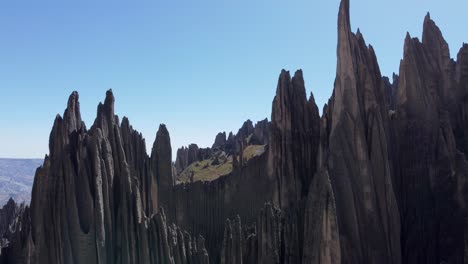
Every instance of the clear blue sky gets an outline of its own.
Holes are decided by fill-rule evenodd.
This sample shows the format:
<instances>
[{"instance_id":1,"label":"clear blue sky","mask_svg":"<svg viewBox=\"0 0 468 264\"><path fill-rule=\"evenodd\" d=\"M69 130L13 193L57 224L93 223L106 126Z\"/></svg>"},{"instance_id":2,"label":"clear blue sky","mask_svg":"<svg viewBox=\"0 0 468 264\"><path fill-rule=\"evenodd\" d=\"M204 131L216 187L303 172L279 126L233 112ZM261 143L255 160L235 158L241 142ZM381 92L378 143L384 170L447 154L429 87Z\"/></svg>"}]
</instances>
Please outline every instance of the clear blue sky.
<instances>
[{"instance_id":1,"label":"clear blue sky","mask_svg":"<svg viewBox=\"0 0 468 264\"><path fill-rule=\"evenodd\" d=\"M132 125L144 134L148 145L152 145L159 123L168 125L174 153L178 147L194 142L202 146L210 146L218 131L236 131L247 118L256 121L270 116L278 76L282 68L293 71L302 67L308 92L313 91L320 109L331 95L336 70L336 24L339 1L293 0L289 1L259 0L139 1L19 1L7 0L0 3L0 157L43 157L48 151L49 133L56 113L62 114L69 94L74 90L79 91L82 115L88 127L93 123L98 103L103 100L107 89L112 87L116 100L116 114L128 116ZM468 0L405 0L385 1L351 0L351 21L353 30L360 28L367 42L374 45L383 75L389 75L398 69L407 30L414 36L421 37L422 23L427 10L440 27L451 48L451 55L455 56L463 41L468 42L466 13Z\"/></svg>"}]
</instances>

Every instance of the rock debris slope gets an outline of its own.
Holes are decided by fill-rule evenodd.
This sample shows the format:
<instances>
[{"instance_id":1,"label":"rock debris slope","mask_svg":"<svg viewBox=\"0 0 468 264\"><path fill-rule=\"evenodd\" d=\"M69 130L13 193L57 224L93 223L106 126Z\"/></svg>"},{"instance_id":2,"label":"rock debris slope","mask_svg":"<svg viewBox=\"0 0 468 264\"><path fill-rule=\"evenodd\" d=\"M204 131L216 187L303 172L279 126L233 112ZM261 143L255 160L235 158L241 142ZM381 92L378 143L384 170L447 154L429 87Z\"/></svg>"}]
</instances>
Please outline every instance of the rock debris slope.
<instances>
[{"instance_id":1,"label":"rock debris slope","mask_svg":"<svg viewBox=\"0 0 468 264\"><path fill-rule=\"evenodd\" d=\"M281 71L272 105L271 122L265 119L255 125L249 120L234 134L218 133L211 148L200 148L195 144L178 149L175 164L171 160L172 149L169 132L165 125L160 125L150 156L147 152L143 136L132 128L127 118L119 119L114 113L114 95L108 90L104 103L99 105L94 125L88 130L81 119L77 92L71 94L63 117L57 116L50 136L49 153L35 175L31 206L15 207L10 204L0 212L1 231L9 243L2 243L0 263L190 263L194 264L217 263L229 264L248 263L466 263L468 259L468 222L467 217L468 183L468 45L464 44L455 60L451 59L448 46L435 22L427 15L424 21L422 41L406 36L399 73L390 78L382 76L373 47L366 44L360 31L351 32L349 0L341 0L338 17L337 70L333 93L321 116L312 94L307 97L302 70L296 71L292 77L288 71ZM223 168L215 177L179 181L178 176L189 168L195 170L201 163L213 170Z\"/></svg>"}]
</instances>

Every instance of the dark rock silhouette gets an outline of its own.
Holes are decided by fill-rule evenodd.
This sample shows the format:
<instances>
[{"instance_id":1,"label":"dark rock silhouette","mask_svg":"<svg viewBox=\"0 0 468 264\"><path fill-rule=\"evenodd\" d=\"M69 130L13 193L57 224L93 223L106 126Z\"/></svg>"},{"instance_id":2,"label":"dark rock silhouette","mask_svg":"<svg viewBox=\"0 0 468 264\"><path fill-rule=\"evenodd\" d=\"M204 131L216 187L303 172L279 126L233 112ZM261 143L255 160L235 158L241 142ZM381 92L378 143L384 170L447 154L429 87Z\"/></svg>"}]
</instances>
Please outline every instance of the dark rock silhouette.
<instances>
[{"instance_id":1,"label":"dark rock silhouette","mask_svg":"<svg viewBox=\"0 0 468 264\"><path fill-rule=\"evenodd\" d=\"M189 148L183 147L177 150L177 154L175 164L176 170L177 175L181 172L192 163L200 160L198 155L199 151L200 150L196 144L191 144L187 147Z\"/></svg>"},{"instance_id":2,"label":"dark rock silhouette","mask_svg":"<svg viewBox=\"0 0 468 264\"><path fill-rule=\"evenodd\" d=\"M11 202L0 212L0 230L9 243L2 244L0 263L216 263L465 263L468 259L468 210L468 163L466 159L468 152L468 45L463 44L456 61L450 58L448 46L435 22L427 15L424 21L422 42L407 35L399 73L390 79L382 76L373 47L366 44L360 31L351 33L349 0L341 0L338 18L337 70L333 93L320 116L313 95L307 96L302 71L296 71L293 77L285 70L281 71L272 105L271 122L265 119L254 125L248 119L236 134L218 133L212 147L203 149L194 144L178 149L176 162L172 165L170 135L165 125L160 125L149 156L142 135L132 128L128 119L114 116L114 95L109 89L103 104L99 104L95 122L89 131L81 120L78 92L71 94L63 117L57 116L50 135L49 154L35 176L31 206L18 207ZM176 182L176 175L195 162L210 159L210 164L221 165L228 155L232 158L232 171L209 181ZM259 144L263 151L247 160L244 150Z\"/></svg>"},{"instance_id":3,"label":"dark rock silhouette","mask_svg":"<svg viewBox=\"0 0 468 264\"><path fill-rule=\"evenodd\" d=\"M0 209L0 248L6 247L12 239L14 233L15 233L18 226L18 217L24 212L25 206L24 204L18 205L11 197L6 204Z\"/></svg>"},{"instance_id":4,"label":"dark rock silhouette","mask_svg":"<svg viewBox=\"0 0 468 264\"><path fill-rule=\"evenodd\" d=\"M223 147L225 145L226 141L226 132L218 133L212 146L213 149L219 149Z\"/></svg>"},{"instance_id":5,"label":"dark rock silhouette","mask_svg":"<svg viewBox=\"0 0 468 264\"><path fill-rule=\"evenodd\" d=\"M20 231L13 236L10 245L2 250L2 262L8 263L185 263L178 252L187 252L184 241L178 233L183 232L178 228L168 224L163 210L158 210L160 202L170 209L174 209L170 205L173 182L171 170L171 150L169 134L165 126L161 125L156 138L151 157L147 156L144 142L140 134L133 130L125 117L119 126L118 117L114 115L114 99L112 91L108 90L104 104L99 104L97 117L93 126L88 131L81 121L79 110L78 93L72 93L63 117L57 116L50 137L50 156L46 156L44 164L37 172L33 189L31 208L27 208L19 218ZM207 263L208 257L205 251L203 239L199 238L188 254L190 258L200 260L196 263Z\"/></svg>"},{"instance_id":6,"label":"dark rock silhouette","mask_svg":"<svg viewBox=\"0 0 468 264\"><path fill-rule=\"evenodd\" d=\"M349 1L345 0L341 2L338 21L337 73L333 95L327 109L327 145L323 147L323 167L328 170L335 195L341 246L341 259L343 263L401 263L400 247L400 223L398 207L392 185L389 157L387 128L388 112L386 108L384 86L373 48L366 45L362 35L359 31L354 35L351 31L349 13Z\"/></svg>"},{"instance_id":7,"label":"dark rock silhouette","mask_svg":"<svg viewBox=\"0 0 468 264\"><path fill-rule=\"evenodd\" d=\"M255 127L254 125L254 130L251 138L249 144L256 145L267 145L269 142L269 126L270 124L267 118L256 123Z\"/></svg>"},{"instance_id":8,"label":"dark rock silhouette","mask_svg":"<svg viewBox=\"0 0 468 264\"><path fill-rule=\"evenodd\" d=\"M458 118L459 108L463 103L463 97L457 97L456 63L450 59L448 47L439 29L428 14L424 21L422 42L408 34L405 40L403 59L400 66L400 77L396 109L396 117L392 124L395 130L394 184L398 199L401 218L401 244L403 263L423 262L428 263L463 263L464 238L461 232L464 228L464 220L466 216L465 203L466 196L461 190L466 189L467 165L464 153L464 136L460 129L462 121Z\"/></svg>"}]
</instances>

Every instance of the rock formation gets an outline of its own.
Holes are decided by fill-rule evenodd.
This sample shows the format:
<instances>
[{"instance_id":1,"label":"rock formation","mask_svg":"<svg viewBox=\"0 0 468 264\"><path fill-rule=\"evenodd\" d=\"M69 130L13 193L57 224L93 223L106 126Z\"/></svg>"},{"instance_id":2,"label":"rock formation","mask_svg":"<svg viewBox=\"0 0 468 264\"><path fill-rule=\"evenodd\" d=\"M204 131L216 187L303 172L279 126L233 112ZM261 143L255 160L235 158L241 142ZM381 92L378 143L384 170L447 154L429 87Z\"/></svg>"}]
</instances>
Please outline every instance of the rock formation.
<instances>
[{"instance_id":1,"label":"rock formation","mask_svg":"<svg viewBox=\"0 0 468 264\"><path fill-rule=\"evenodd\" d=\"M178 149L177 152L175 164L176 172L178 174L184 170L186 168L192 163L199 160L198 154L199 150L198 146L195 144L191 144L187 147L183 147Z\"/></svg>"},{"instance_id":2,"label":"rock formation","mask_svg":"<svg viewBox=\"0 0 468 264\"><path fill-rule=\"evenodd\" d=\"M304 217L304 235L302 263L341 263L341 258L340 239L337 218L335 198L332 188L329 175L326 170L320 170L314 177L312 181L307 199L306 207Z\"/></svg>"},{"instance_id":3,"label":"rock formation","mask_svg":"<svg viewBox=\"0 0 468 264\"><path fill-rule=\"evenodd\" d=\"M397 263L464 263L468 261L468 161L468 45L463 44L456 61L452 60L442 33L428 14L424 21L422 42L407 35L399 73L390 80L382 75L372 46L366 44L360 31L351 33L349 0L341 0L338 18L337 70L333 93L320 116L313 95L307 96L302 71L296 71L293 77L285 70L281 71L272 105L271 122L265 119L255 125L248 119L236 134L218 133L212 147L203 149L194 144L178 149L176 163L172 163L170 137L166 125L160 125L149 156L142 135L132 128L128 119L114 116L114 95L109 89L103 104L99 104L95 121L89 131L81 120L78 92L71 94L63 117L57 116L50 136L49 154L37 171L33 188L31 206L18 209L10 203L0 211L0 232L8 234L9 243L1 249L0 263L180 263L201 264L210 263ZM177 182L175 176L194 162L209 159L216 165L222 165L221 155L232 158L233 169L218 178L205 181ZM244 151L253 145L261 145L262 152L246 160Z\"/></svg>"},{"instance_id":4,"label":"rock formation","mask_svg":"<svg viewBox=\"0 0 468 264\"><path fill-rule=\"evenodd\" d=\"M240 217L236 216L232 222L228 219L225 226L221 255L221 263L248 263L337 263L341 263L339 238L333 190L325 170L316 175L312 181L310 193L306 202L304 236L303 254L301 259L289 261L287 257L295 257L285 255L285 251L293 241L289 241L291 223L288 223L289 218L279 209L268 203L264 205L252 226L242 226Z\"/></svg>"},{"instance_id":5,"label":"rock formation","mask_svg":"<svg viewBox=\"0 0 468 264\"><path fill-rule=\"evenodd\" d=\"M226 132L218 133L212 146L213 149L222 149L226 142Z\"/></svg>"},{"instance_id":6,"label":"rock formation","mask_svg":"<svg viewBox=\"0 0 468 264\"><path fill-rule=\"evenodd\" d=\"M249 145L263 145L267 144L268 140L269 123L267 119L263 119L265 120L259 121L254 127L251 120L246 120L236 134L230 132L228 138L226 139L226 132L221 132L216 135L215 141L212 147L212 151L221 150L225 151L228 155L240 153L240 144Z\"/></svg>"},{"instance_id":7,"label":"rock formation","mask_svg":"<svg viewBox=\"0 0 468 264\"><path fill-rule=\"evenodd\" d=\"M177 150L176 160L174 165L175 167L175 176L179 175L184 169L194 162L200 161L211 158L214 152L211 148L200 148L195 144L191 144L187 147L182 147Z\"/></svg>"},{"instance_id":8,"label":"rock formation","mask_svg":"<svg viewBox=\"0 0 468 264\"><path fill-rule=\"evenodd\" d=\"M12 236L16 231L17 224L18 218L23 212L25 207L24 204L18 205L11 197L6 204L0 209L0 249L7 245L12 238Z\"/></svg>"},{"instance_id":9,"label":"rock formation","mask_svg":"<svg viewBox=\"0 0 468 264\"><path fill-rule=\"evenodd\" d=\"M268 119L264 119L256 123L252 136L250 139L249 144L256 145L267 145L269 142L269 124L270 126Z\"/></svg>"},{"instance_id":10,"label":"rock formation","mask_svg":"<svg viewBox=\"0 0 468 264\"><path fill-rule=\"evenodd\" d=\"M146 153L145 144L140 134L133 130L126 117L119 126L118 117L114 115L114 99L112 91L108 90L104 104L99 104L96 119L93 125L88 131L80 117L78 93L71 93L63 118L57 115L50 137L50 155L45 158L44 164L37 172L33 188L31 208L26 208L19 221L20 228L13 238L10 246L2 250L2 262L8 263L188 263L186 246L183 239L177 239L181 232L178 228L167 224L164 210L158 210L161 202L170 209L171 191L173 185L171 169L171 151L169 135L164 125L160 126L150 159ZM190 258L200 259L200 263L207 263L208 258L201 238L188 250ZM175 253L186 251L184 259Z\"/></svg>"},{"instance_id":11,"label":"rock formation","mask_svg":"<svg viewBox=\"0 0 468 264\"><path fill-rule=\"evenodd\" d=\"M395 130L394 181L398 199L401 218L401 244L403 263L423 262L428 263L463 263L464 238L461 232L464 228L466 194L462 191L465 187L468 174L464 151L464 136L460 129L464 121L457 116L458 107L463 105L463 97L455 96L460 82L456 78L456 64L462 64L462 61L456 63L450 59L448 47L439 29L428 14L424 21L422 42L408 34L405 39L403 60L401 61L396 110L396 117L392 124Z\"/></svg>"},{"instance_id":12,"label":"rock formation","mask_svg":"<svg viewBox=\"0 0 468 264\"><path fill-rule=\"evenodd\" d=\"M338 22L337 74L333 94L326 111L326 145L322 147L323 162L322 166L328 170L334 190L340 237L341 259L343 263L401 263L400 247L400 223L398 206L393 189L389 158L387 129L388 111L385 107L385 88L373 48L366 45L362 35L359 31L354 35L351 31L349 12L349 0L343 0L340 6Z\"/></svg>"},{"instance_id":13,"label":"rock formation","mask_svg":"<svg viewBox=\"0 0 468 264\"><path fill-rule=\"evenodd\" d=\"M218 133L211 148L200 148L195 144L191 144L187 147L183 146L177 150L176 160L174 164L174 174L176 181L183 181L184 177L188 172L184 170L194 163L197 163L209 159L216 161L211 165L218 165L220 164L218 159L221 154L229 156L232 156L233 164L237 166L239 159L237 156L242 156L245 149L248 145L267 145L269 138L269 123L267 119L260 121L254 126L251 120L245 121L242 126L235 135L231 132L228 139L226 139L226 132Z\"/></svg>"},{"instance_id":14,"label":"rock formation","mask_svg":"<svg viewBox=\"0 0 468 264\"><path fill-rule=\"evenodd\" d=\"M252 121L250 120L248 120L244 122L242 126L238 131L236 135L236 141L240 141L241 139L245 139L251 135L254 131L254 127Z\"/></svg>"},{"instance_id":15,"label":"rock formation","mask_svg":"<svg viewBox=\"0 0 468 264\"><path fill-rule=\"evenodd\" d=\"M306 96L304 82L301 70L297 71L291 80L289 72L283 70L278 81L277 92L273 101L270 136L269 161L269 174L276 178L277 186L277 198L278 203L282 209L291 206L295 204L307 195L311 179L316 170L316 155L318 147L320 117L313 96L308 101Z\"/></svg>"}]
</instances>

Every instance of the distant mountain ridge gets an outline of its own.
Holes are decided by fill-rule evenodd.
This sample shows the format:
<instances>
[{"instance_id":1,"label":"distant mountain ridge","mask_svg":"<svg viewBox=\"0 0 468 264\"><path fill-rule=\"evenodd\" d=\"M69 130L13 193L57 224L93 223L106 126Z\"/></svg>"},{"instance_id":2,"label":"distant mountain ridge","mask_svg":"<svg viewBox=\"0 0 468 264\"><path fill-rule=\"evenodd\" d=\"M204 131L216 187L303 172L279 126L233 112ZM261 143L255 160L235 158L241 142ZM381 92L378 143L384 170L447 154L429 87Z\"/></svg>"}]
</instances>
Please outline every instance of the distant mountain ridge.
<instances>
[{"instance_id":1,"label":"distant mountain ridge","mask_svg":"<svg viewBox=\"0 0 468 264\"><path fill-rule=\"evenodd\" d=\"M31 196L31 190L33 183L36 169L43 164L43 159L26 159L4 158L0 158L0 205L6 204L10 197L19 203L24 202L29 204Z\"/></svg>"}]
</instances>

